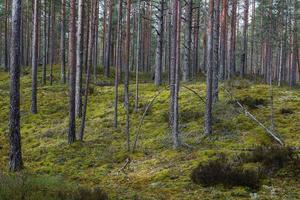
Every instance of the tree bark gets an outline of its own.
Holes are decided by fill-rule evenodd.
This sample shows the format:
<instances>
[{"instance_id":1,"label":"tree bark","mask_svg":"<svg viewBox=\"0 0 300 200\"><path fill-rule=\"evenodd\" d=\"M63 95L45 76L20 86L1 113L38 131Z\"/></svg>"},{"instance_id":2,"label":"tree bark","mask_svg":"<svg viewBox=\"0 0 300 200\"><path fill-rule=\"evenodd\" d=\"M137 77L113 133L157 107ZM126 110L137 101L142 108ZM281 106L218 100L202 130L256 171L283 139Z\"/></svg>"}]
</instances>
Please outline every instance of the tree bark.
<instances>
[{"instance_id":1,"label":"tree bark","mask_svg":"<svg viewBox=\"0 0 300 200\"><path fill-rule=\"evenodd\" d=\"M237 0L233 0L231 15L231 30L230 47L230 65L228 68L229 72L228 73L228 78L230 78L235 74L236 70L236 60L235 62L236 56L236 28L237 22L236 24L237 14Z\"/></svg>"},{"instance_id":2,"label":"tree bark","mask_svg":"<svg viewBox=\"0 0 300 200\"><path fill-rule=\"evenodd\" d=\"M155 80L154 82L157 86L161 85L162 81L162 63L163 47L163 43L164 21L164 0L161 0L159 1L158 16L157 15L158 20L157 35L157 46L156 51L155 76Z\"/></svg>"},{"instance_id":3,"label":"tree bark","mask_svg":"<svg viewBox=\"0 0 300 200\"><path fill-rule=\"evenodd\" d=\"M192 10L193 2L192 0L188 0L186 6L185 17L186 23L184 37L184 56L183 71L182 76L183 82L187 82L190 80L191 64L191 41L192 23Z\"/></svg>"},{"instance_id":4,"label":"tree bark","mask_svg":"<svg viewBox=\"0 0 300 200\"><path fill-rule=\"evenodd\" d=\"M76 14L75 15L76 9L76 1L74 0L70 0L70 9L69 30L69 55L68 60L70 72L69 89L69 127L68 140L69 144L75 142L76 138L76 134L75 115L75 95L76 85L75 87L76 79L76 16L75 18Z\"/></svg>"},{"instance_id":5,"label":"tree bark","mask_svg":"<svg viewBox=\"0 0 300 200\"><path fill-rule=\"evenodd\" d=\"M11 34L10 69L10 102L9 129L10 137L9 139L10 143L9 166L10 171L18 171L22 169L23 165L21 147L20 122L20 37L21 29L20 31L21 21L21 0L12 0L12 30Z\"/></svg>"},{"instance_id":6,"label":"tree bark","mask_svg":"<svg viewBox=\"0 0 300 200\"><path fill-rule=\"evenodd\" d=\"M228 0L222 0L222 4L221 21L221 26L220 45L220 79L224 80L226 75L226 61L227 43L227 20L228 4Z\"/></svg>"},{"instance_id":7,"label":"tree bark","mask_svg":"<svg viewBox=\"0 0 300 200\"><path fill-rule=\"evenodd\" d=\"M244 77L247 69L247 63L248 41L248 34L247 36L248 28L248 22L249 4L249 0L244 0L244 20L243 37L243 49L241 59L241 77Z\"/></svg>"},{"instance_id":8,"label":"tree bark","mask_svg":"<svg viewBox=\"0 0 300 200\"><path fill-rule=\"evenodd\" d=\"M213 101L214 103L218 101L219 97L218 87L219 81L219 38L220 34L219 30L220 22L220 0L215 0L214 17L214 31L213 35L214 45L213 50L214 54L213 56L214 60L213 73Z\"/></svg>"},{"instance_id":9,"label":"tree bark","mask_svg":"<svg viewBox=\"0 0 300 200\"><path fill-rule=\"evenodd\" d=\"M124 100L124 104L126 112L126 123L125 134L127 138L127 150L130 151L130 128L129 109L129 62L130 42L130 22L131 4L131 0L127 0L126 13L126 29L125 48L125 63L124 61L125 66L125 70L124 89L124 95L125 99Z\"/></svg>"},{"instance_id":10,"label":"tree bark","mask_svg":"<svg viewBox=\"0 0 300 200\"><path fill-rule=\"evenodd\" d=\"M43 58L42 75L42 81L43 85L46 85L46 75L47 65L46 67L47 63L47 0L44 0L44 32L43 36L44 36Z\"/></svg>"},{"instance_id":11,"label":"tree bark","mask_svg":"<svg viewBox=\"0 0 300 200\"><path fill-rule=\"evenodd\" d=\"M123 0L119 0L118 17L117 35L116 48L116 58L115 77L115 92L114 111L114 127L117 128L118 126L118 106L119 84L119 80L120 74L119 76L121 66L122 58L121 60L122 50L122 20L123 14L122 10L123 6Z\"/></svg>"},{"instance_id":12,"label":"tree bark","mask_svg":"<svg viewBox=\"0 0 300 200\"><path fill-rule=\"evenodd\" d=\"M213 94L212 96L213 88L213 84L212 86L213 80L213 68L214 64L213 55L214 39L213 35L214 29L214 0L210 0L209 5L209 19L207 37L208 60L207 63L208 64L207 69L207 76L206 81L207 85L206 92L206 103L205 120L205 124L204 131L205 135L209 135L212 134L212 110Z\"/></svg>"},{"instance_id":13,"label":"tree bark","mask_svg":"<svg viewBox=\"0 0 300 200\"><path fill-rule=\"evenodd\" d=\"M88 99L88 95L90 79L90 73L93 62L93 56L95 40L95 27L97 18L97 14L96 14L99 0L92 0L91 5L90 25L90 29L89 33L90 33L89 39L90 37L88 48L88 62L86 74L85 94L84 102L83 107L83 112L82 116L81 127L79 135L79 138L82 142L83 140L85 127L86 121L86 115Z\"/></svg>"},{"instance_id":14,"label":"tree bark","mask_svg":"<svg viewBox=\"0 0 300 200\"><path fill-rule=\"evenodd\" d=\"M61 42L61 61L61 79L62 83L66 84L66 80L65 65L66 65L65 58L65 2L66 4L65 0L62 0L61 3Z\"/></svg>"},{"instance_id":15,"label":"tree bark","mask_svg":"<svg viewBox=\"0 0 300 200\"><path fill-rule=\"evenodd\" d=\"M9 60L8 62L9 56L9 52L8 41L9 43L8 36L8 23L9 19L8 0L5 0L5 16L4 33L4 67L5 71L8 71L9 69Z\"/></svg>"},{"instance_id":16,"label":"tree bark","mask_svg":"<svg viewBox=\"0 0 300 200\"><path fill-rule=\"evenodd\" d=\"M51 40L49 41L50 43L50 51L49 55L50 65L50 85L54 84L53 83L53 73L54 57L54 41L55 35L54 37L55 31L55 5L54 0L51 0L51 20L50 18L51 26L50 30L51 34L50 32L51 37L50 35Z\"/></svg>"},{"instance_id":17,"label":"tree bark","mask_svg":"<svg viewBox=\"0 0 300 200\"><path fill-rule=\"evenodd\" d=\"M178 75L179 63L176 62L180 61L178 57L179 46L178 48L179 41L180 37L178 31L179 27L178 27L181 16L179 15L180 11L179 4L180 4L179 0L172 0L172 25L171 46L171 67L170 72L171 70L170 77L170 113L169 117L170 125L172 132L173 147L177 149L180 145L180 143L178 131L178 89L179 91L178 84Z\"/></svg>"},{"instance_id":18,"label":"tree bark","mask_svg":"<svg viewBox=\"0 0 300 200\"><path fill-rule=\"evenodd\" d=\"M38 0L34 0L34 14L33 21L32 48L32 87L31 106L31 111L34 115L35 114L37 113L37 76L38 58L38 30L39 32L38 25Z\"/></svg>"},{"instance_id":19,"label":"tree bark","mask_svg":"<svg viewBox=\"0 0 300 200\"><path fill-rule=\"evenodd\" d=\"M110 61L111 53L111 47L112 29L112 25L113 9L114 1L109 1L109 6L108 25L108 29L106 33L107 33L106 37L105 50L104 67L104 75L107 77L109 77L110 69L110 65L111 65Z\"/></svg>"},{"instance_id":20,"label":"tree bark","mask_svg":"<svg viewBox=\"0 0 300 200\"><path fill-rule=\"evenodd\" d=\"M84 12L84 2L83 0L79 0L78 5L78 11L77 32L76 57L76 83L75 102L75 110L77 117L81 118L82 114L82 79L83 59L83 36L84 28L83 30Z\"/></svg>"}]
</instances>

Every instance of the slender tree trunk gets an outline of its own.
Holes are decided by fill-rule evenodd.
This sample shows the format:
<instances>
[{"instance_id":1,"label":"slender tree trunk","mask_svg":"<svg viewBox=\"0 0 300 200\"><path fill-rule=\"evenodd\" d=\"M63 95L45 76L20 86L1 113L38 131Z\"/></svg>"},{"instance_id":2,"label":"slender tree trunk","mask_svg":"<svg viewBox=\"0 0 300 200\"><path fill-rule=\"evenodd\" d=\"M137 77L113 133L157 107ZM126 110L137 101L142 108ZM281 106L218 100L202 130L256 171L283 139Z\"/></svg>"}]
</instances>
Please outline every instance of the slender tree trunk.
<instances>
[{"instance_id":1,"label":"slender tree trunk","mask_svg":"<svg viewBox=\"0 0 300 200\"><path fill-rule=\"evenodd\" d=\"M83 141L85 127L86 119L86 115L88 99L88 95L90 79L90 73L93 62L93 56L95 40L95 26L97 18L97 14L96 14L99 0L92 0L91 5L90 25L90 29L89 33L90 33L89 39L90 37L88 48L88 62L86 76L85 95L83 107L83 112L82 116L81 127L79 135L80 140Z\"/></svg>"},{"instance_id":2,"label":"slender tree trunk","mask_svg":"<svg viewBox=\"0 0 300 200\"><path fill-rule=\"evenodd\" d=\"M126 112L126 125L125 134L127 137L127 150L130 151L130 128L129 109L129 62L130 42L130 22L131 4L131 0L127 0L126 15L126 30L125 49L125 71L124 90L124 95L125 99L124 100L124 104Z\"/></svg>"},{"instance_id":3,"label":"slender tree trunk","mask_svg":"<svg viewBox=\"0 0 300 200\"><path fill-rule=\"evenodd\" d=\"M37 76L38 58L38 26L38 0L34 0L34 10L33 25L32 44L32 88L31 107L31 112L34 114L38 113L37 112Z\"/></svg>"},{"instance_id":4,"label":"slender tree trunk","mask_svg":"<svg viewBox=\"0 0 300 200\"><path fill-rule=\"evenodd\" d=\"M69 30L69 56L68 60L70 72L69 89L69 127L68 140L69 144L73 143L76 139L76 134L75 113L75 100L76 80L76 16L76 1L74 0L70 0L70 9Z\"/></svg>"},{"instance_id":5,"label":"slender tree trunk","mask_svg":"<svg viewBox=\"0 0 300 200\"><path fill-rule=\"evenodd\" d=\"M114 1L109 1L109 11L108 20L109 20L108 24L108 28L106 38L105 50L104 67L104 75L107 77L109 77L110 69L110 65L111 65L110 61L111 55L111 47L112 29L112 25L113 9Z\"/></svg>"},{"instance_id":6,"label":"slender tree trunk","mask_svg":"<svg viewBox=\"0 0 300 200\"><path fill-rule=\"evenodd\" d=\"M209 18L207 38L208 59L207 73L207 77L206 82L207 82L206 95L206 103L205 122L204 133L207 135L212 134L212 110L213 94L212 96L213 87L212 82L213 84L213 68L214 64L213 57L214 37L213 38L214 24L214 0L210 0L209 5Z\"/></svg>"},{"instance_id":7,"label":"slender tree trunk","mask_svg":"<svg viewBox=\"0 0 300 200\"><path fill-rule=\"evenodd\" d=\"M5 0L5 16L4 33L4 67L5 71L8 71L9 69L9 60L8 62L9 56L9 52L8 41L9 43L8 36L8 23L9 19L8 0Z\"/></svg>"},{"instance_id":8,"label":"slender tree trunk","mask_svg":"<svg viewBox=\"0 0 300 200\"><path fill-rule=\"evenodd\" d=\"M77 117L81 118L82 114L82 79L83 59L83 36L84 28L83 30L84 12L84 2L83 0L79 0L78 5L78 11L77 32L76 57L76 81L75 108Z\"/></svg>"},{"instance_id":9,"label":"slender tree trunk","mask_svg":"<svg viewBox=\"0 0 300 200\"><path fill-rule=\"evenodd\" d=\"M136 80L135 97L135 111L138 111L139 97L139 73L141 61L140 62L141 52L141 47L140 43L141 39L141 15L140 11L141 7L141 0L138 0L138 15L137 24L138 22L137 29L137 44L136 61L136 72L135 70Z\"/></svg>"},{"instance_id":10,"label":"slender tree trunk","mask_svg":"<svg viewBox=\"0 0 300 200\"><path fill-rule=\"evenodd\" d=\"M192 10L193 2L192 0L188 0L187 2L185 14L186 25L185 30L184 39L185 37L184 44L184 56L183 71L182 78L184 82L188 82L190 80L191 64L191 43L192 17Z\"/></svg>"},{"instance_id":11,"label":"slender tree trunk","mask_svg":"<svg viewBox=\"0 0 300 200\"><path fill-rule=\"evenodd\" d=\"M253 60L254 62L254 51L255 41L255 37L254 33L255 35L256 21L256 2L257 1L253 0L252 7L252 17L251 24L252 22L251 38L251 44L250 61L250 74L253 74L255 70L254 69L253 64L254 66Z\"/></svg>"},{"instance_id":12,"label":"slender tree trunk","mask_svg":"<svg viewBox=\"0 0 300 200\"><path fill-rule=\"evenodd\" d=\"M225 79L226 73L226 61L227 43L227 20L228 4L228 0L222 0L222 4L221 21L221 26L220 45L220 77L223 81Z\"/></svg>"},{"instance_id":13,"label":"slender tree trunk","mask_svg":"<svg viewBox=\"0 0 300 200\"><path fill-rule=\"evenodd\" d=\"M46 70L47 60L47 0L44 0L44 41L43 58L42 75L42 81L43 85L46 85L46 74L47 72L46 73L47 68Z\"/></svg>"},{"instance_id":14,"label":"slender tree trunk","mask_svg":"<svg viewBox=\"0 0 300 200\"><path fill-rule=\"evenodd\" d=\"M11 34L10 69L10 113L9 118L10 146L9 163L9 167L10 171L18 171L22 169L23 165L21 147L20 122L20 37L21 29L20 31L21 23L21 0L12 0L12 29Z\"/></svg>"},{"instance_id":15,"label":"slender tree trunk","mask_svg":"<svg viewBox=\"0 0 300 200\"><path fill-rule=\"evenodd\" d=\"M194 79L195 78L197 73L198 73L199 67L199 33L200 17L200 8L201 7L197 8L197 12L195 17L194 30L194 59L192 75Z\"/></svg>"},{"instance_id":16,"label":"slender tree trunk","mask_svg":"<svg viewBox=\"0 0 300 200\"><path fill-rule=\"evenodd\" d=\"M179 118L179 88L180 80L179 76L180 62L181 64L180 57L180 42L181 34L180 36L181 28L181 4L180 0L178 0L178 4L177 15L178 15L177 20L177 27L176 44L177 42L176 49L176 61L175 72L174 99L174 114L172 126L173 147L173 148L177 149L176 148L180 147L181 144L179 136L179 122L178 124Z\"/></svg>"},{"instance_id":17,"label":"slender tree trunk","mask_svg":"<svg viewBox=\"0 0 300 200\"><path fill-rule=\"evenodd\" d=\"M55 27L55 5L54 1L56 0L51 0L51 21L50 19L51 23L51 34L50 32L51 38L50 36L51 40L49 41L50 43L50 52L49 56L50 62L50 85L54 84L53 83L53 72L54 56L54 40L55 36L54 35L55 29L54 25Z\"/></svg>"},{"instance_id":18,"label":"slender tree trunk","mask_svg":"<svg viewBox=\"0 0 300 200\"><path fill-rule=\"evenodd\" d=\"M231 78L232 76L236 71L236 60L235 62L236 54L236 30L237 22L236 24L237 16L237 0L233 0L233 2L231 14L231 30L230 47L230 64L229 68L228 77Z\"/></svg>"},{"instance_id":19,"label":"slender tree trunk","mask_svg":"<svg viewBox=\"0 0 300 200\"><path fill-rule=\"evenodd\" d=\"M95 18L98 19L95 22L95 26L94 30L95 30L94 48L93 63L93 69L94 83L98 82L97 81L97 70L98 64L97 66L98 61L97 63L98 55L98 36L99 32L98 28L99 24L99 3L97 3L97 8L96 8L97 10Z\"/></svg>"},{"instance_id":20,"label":"slender tree trunk","mask_svg":"<svg viewBox=\"0 0 300 200\"><path fill-rule=\"evenodd\" d=\"M62 0L61 3L61 46L60 44L61 48L61 79L62 83L66 84L66 80L65 65L66 65L65 58L65 0Z\"/></svg>"},{"instance_id":21,"label":"slender tree trunk","mask_svg":"<svg viewBox=\"0 0 300 200\"><path fill-rule=\"evenodd\" d=\"M159 4L158 17L157 37L157 41L156 56L155 75L155 85L159 86L162 82L162 62L163 48L163 44L164 20L164 0L160 0Z\"/></svg>"},{"instance_id":22,"label":"slender tree trunk","mask_svg":"<svg viewBox=\"0 0 300 200\"><path fill-rule=\"evenodd\" d=\"M244 0L244 20L243 37L243 50L241 58L241 76L244 77L247 69L247 60L248 38L247 34L248 30L248 22L249 4L249 0Z\"/></svg>"},{"instance_id":23,"label":"slender tree trunk","mask_svg":"<svg viewBox=\"0 0 300 200\"><path fill-rule=\"evenodd\" d=\"M117 128L118 126L118 108L119 82L119 76L121 64L122 58L121 60L122 50L122 19L123 15L122 11L123 5L123 0L119 0L118 17L117 35L116 48L116 58L115 77L115 92L114 111L114 127Z\"/></svg>"},{"instance_id":24,"label":"slender tree trunk","mask_svg":"<svg viewBox=\"0 0 300 200\"><path fill-rule=\"evenodd\" d=\"M178 28L179 30L178 24L179 26L181 16L179 15L180 11L180 1L178 0L172 0L172 27L171 48L172 52L171 56L171 60L170 87L170 118L169 120L172 131L173 147L177 149L180 145L178 125L178 93L179 87L178 82L179 84L178 75L179 65L178 61L181 61L177 57L179 54L179 49L178 45L180 41L180 38Z\"/></svg>"},{"instance_id":25,"label":"slender tree trunk","mask_svg":"<svg viewBox=\"0 0 300 200\"><path fill-rule=\"evenodd\" d=\"M104 4L103 13L103 26L102 24L103 30L103 36L102 47L103 51L102 54L103 52L102 57L102 65L105 66L105 62L106 46L106 26L107 22L106 24L107 18L107 0L103 0Z\"/></svg>"},{"instance_id":26,"label":"slender tree trunk","mask_svg":"<svg viewBox=\"0 0 300 200\"><path fill-rule=\"evenodd\" d=\"M219 72L219 44L220 34L219 30L220 22L220 0L215 0L214 17L214 34L213 32L214 38L213 37L214 43L213 51L214 53L213 57L214 61L213 72L213 101L214 103L218 101L219 96L218 92Z\"/></svg>"}]
</instances>

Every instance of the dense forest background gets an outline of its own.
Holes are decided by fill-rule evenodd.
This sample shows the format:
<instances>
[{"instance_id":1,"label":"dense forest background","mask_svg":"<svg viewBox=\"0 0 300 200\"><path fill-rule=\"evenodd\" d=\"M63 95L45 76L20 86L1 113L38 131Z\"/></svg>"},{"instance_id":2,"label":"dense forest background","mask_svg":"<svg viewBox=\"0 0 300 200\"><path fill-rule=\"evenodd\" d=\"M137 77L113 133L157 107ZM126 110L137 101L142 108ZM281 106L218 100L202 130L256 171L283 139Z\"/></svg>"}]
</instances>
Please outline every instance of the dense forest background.
<instances>
[{"instance_id":1,"label":"dense forest background","mask_svg":"<svg viewBox=\"0 0 300 200\"><path fill-rule=\"evenodd\" d=\"M300 32L300 2L294 0L83 0L0 0L0 199L192 199L300 199L299 186L300 158L299 151L300 95L299 91L300 69Z\"/></svg>"}]
</instances>

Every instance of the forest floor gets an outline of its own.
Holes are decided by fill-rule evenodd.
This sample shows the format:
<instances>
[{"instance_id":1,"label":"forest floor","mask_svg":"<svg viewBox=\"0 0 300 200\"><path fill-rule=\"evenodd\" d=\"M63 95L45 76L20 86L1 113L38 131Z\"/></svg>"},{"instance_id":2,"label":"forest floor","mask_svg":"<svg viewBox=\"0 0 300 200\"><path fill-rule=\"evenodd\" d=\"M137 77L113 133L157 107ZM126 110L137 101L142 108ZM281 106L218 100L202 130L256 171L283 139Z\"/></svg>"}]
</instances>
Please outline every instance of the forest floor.
<instances>
[{"instance_id":1,"label":"forest floor","mask_svg":"<svg viewBox=\"0 0 300 200\"><path fill-rule=\"evenodd\" d=\"M21 83L21 127L23 156L25 168L22 173L42 177L58 184L62 184L59 180L64 180L68 184L79 184L87 188L100 187L109 195L110 199L243 199L300 199L300 177L290 175L288 170L282 169L275 176L265 179L259 191L254 192L244 187L227 188L222 186L204 187L194 184L190 177L191 171L200 163L204 163L217 157L219 153L223 153L230 157L234 157L240 153L246 148L251 148L258 145L271 143L270 139L262 128L258 126L235 106L222 88L224 84L220 86L220 100L215 106L213 113L213 124L214 134L208 137L203 136L203 130L205 106L199 97L186 88L181 88L179 101L180 107L180 137L184 146L178 150L173 150L170 132L168 128L168 108L169 93L167 89L161 93L147 114L143 123L136 153L130 153L126 151L126 138L124 134L125 120L125 113L120 95L119 107L120 125L118 129L113 128L114 108L114 86L91 85L91 94L88 105L86 130L84 142L77 142L71 145L67 145L68 115L68 87L60 83L59 76L60 71L57 66L54 71L55 80L53 86L39 86L38 91L38 114L33 116L30 112L31 90L31 82L29 69L24 70ZM286 87L274 87L274 112L276 129L288 146L300 147L300 90ZM260 121L269 127L270 115L269 92L268 85L258 84L248 80L237 79L226 84L236 99L243 99L251 97L255 99L262 99L264 103L257 108L249 109ZM8 74L0 71L0 171L7 175L8 155L8 123L9 101L9 87ZM151 83L142 83L140 87L140 112L130 112L130 130L132 141L135 136L139 121L147 104L163 87L157 88ZM205 97L205 83L199 81L185 85L197 92L200 96ZM135 85L131 84L130 89L130 104L133 108ZM131 161L125 169L120 171L130 155ZM282 112L282 109L287 109L292 112ZM106 83L114 81L105 78ZM120 94L123 90L123 85L120 86ZM105 80L102 76L98 80Z\"/></svg>"}]
</instances>

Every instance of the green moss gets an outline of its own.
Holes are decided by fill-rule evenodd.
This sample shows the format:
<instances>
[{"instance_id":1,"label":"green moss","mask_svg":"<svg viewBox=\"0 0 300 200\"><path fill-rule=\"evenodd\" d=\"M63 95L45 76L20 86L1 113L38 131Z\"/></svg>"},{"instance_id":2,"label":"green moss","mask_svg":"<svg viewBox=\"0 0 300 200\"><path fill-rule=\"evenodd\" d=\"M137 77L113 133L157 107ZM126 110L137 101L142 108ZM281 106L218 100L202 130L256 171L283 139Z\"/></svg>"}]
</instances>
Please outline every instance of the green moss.
<instances>
[{"instance_id":1,"label":"green moss","mask_svg":"<svg viewBox=\"0 0 300 200\"><path fill-rule=\"evenodd\" d=\"M241 149L250 147L262 143L272 143L265 132L236 108L228 103L229 98L220 88L220 102L214 106L214 135L204 138L203 131L205 105L199 98L187 89L181 88L179 101L180 121L180 136L183 142L183 148L173 151L170 131L168 127L169 91L166 90L160 94L152 106L141 127L137 151L133 154L129 154L126 150L126 138L124 134L125 122L125 113L123 105L123 98L119 98L119 129L114 129L113 124L114 87L101 85L113 85L113 78L98 77L99 82L93 86L94 90L89 99L85 139L83 143L77 142L72 146L67 145L68 117L68 85L61 85L59 78L60 71L59 67L55 65L54 72L55 81L53 86L38 86L38 114L33 116L30 112L31 84L30 74L23 75L21 85L21 126L23 153L26 172L43 175L50 175L56 177L59 173L67 183L75 182L86 187L100 187L107 191L112 199L198 199L250 199L250 193L243 188L226 189L219 187L207 189L193 184L189 177L191 170L201 162L205 162L216 157L217 153L223 153L230 157L234 157ZM300 96L299 91L274 87L275 124L277 132L281 134L289 146L300 146L300 141L299 129L300 125ZM7 73L0 72L0 93L2 97L0 101L0 171L7 171L8 139L9 85ZM245 81L241 84L237 81L231 84L230 89L239 100L249 96L255 99L264 99L268 101L269 91L268 86ZM130 117L131 125L130 133L133 140L145 107L151 100L160 88L156 88L152 83L141 83L140 88L140 112L132 112ZM286 177L284 181L295 184L290 186L282 186L281 180L273 179L267 184L279 188L278 199L288 194L292 187L297 188L300 184ZM261 108L252 110L254 115L268 127L270 123L270 109L268 104ZM193 83L186 85L195 91L205 99L205 84ZM280 111L283 105L293 110L294 114L281 116ZM130 85L130 105L134 105L134 85ZM270 198L270 193L263 190L258 194L266 199ZM131 161L124 171L120 171L130 155ZM152 80L147 79L147 74L141 75L143 82ZM120 85L120 97L122 97L123 85ZM290 197L300 193L296 191Z\"/></svg>"}]
</instances>

